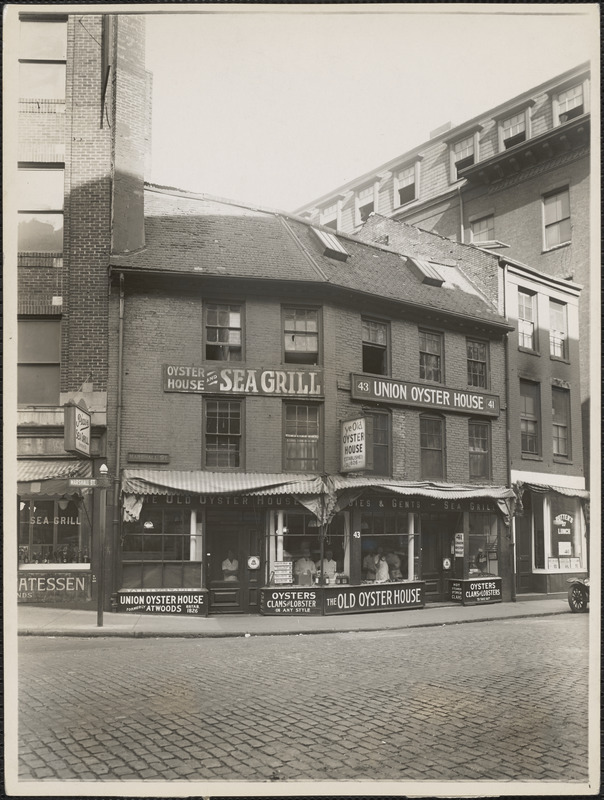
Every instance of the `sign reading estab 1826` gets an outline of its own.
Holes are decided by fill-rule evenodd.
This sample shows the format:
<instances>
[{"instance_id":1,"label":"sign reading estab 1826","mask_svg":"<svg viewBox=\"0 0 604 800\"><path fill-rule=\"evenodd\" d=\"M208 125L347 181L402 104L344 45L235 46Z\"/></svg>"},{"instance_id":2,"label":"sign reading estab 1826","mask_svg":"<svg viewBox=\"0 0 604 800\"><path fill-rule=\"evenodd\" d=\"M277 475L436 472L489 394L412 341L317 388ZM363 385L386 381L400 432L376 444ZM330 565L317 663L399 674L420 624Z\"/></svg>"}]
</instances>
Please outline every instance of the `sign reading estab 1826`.
<instances>
[{"instance_id":1,"label":"sign reading estab 1826","mask_svg":"<svg viewBox=\"0 0 604 800\"><path fill-rule=\"evenodd\" d=\"M417 383L381 377L375 377L359 374L351 374L351 397L354 399L386 402L392 405L402 405L484 415L498 417L500 412L499 396L476 392Z\"/></svg>"},{"instance_id":2,"label":"sign reading estab 1826","mask_svg":"<svg viewBox=\"0 0 604 800\"><path fill-rule=\"evenodd\" d=\"M184 392L204 394L242 394L275 396L318 397L323 395L323 370L250 368L240 367L218 367L206 364L191 366L167 365L163 364L163 388L165 392Z\"/></svg>"}]
</instances>

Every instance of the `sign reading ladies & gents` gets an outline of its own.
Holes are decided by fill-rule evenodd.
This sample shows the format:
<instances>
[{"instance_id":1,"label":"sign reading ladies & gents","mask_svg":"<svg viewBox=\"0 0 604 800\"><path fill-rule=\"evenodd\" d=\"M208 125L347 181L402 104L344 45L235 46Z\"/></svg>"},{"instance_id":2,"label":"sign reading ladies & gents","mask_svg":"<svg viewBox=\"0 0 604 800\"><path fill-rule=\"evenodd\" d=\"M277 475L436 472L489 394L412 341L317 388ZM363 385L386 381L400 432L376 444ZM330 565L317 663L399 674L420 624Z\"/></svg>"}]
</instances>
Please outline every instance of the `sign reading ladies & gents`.
<instances>
[{"instance_id":1,"label":"sign reading ladies & gents","mask_svg":"<svg viewBox=\"0 0 604 800\"><path fill-rule=\"evenodd\" d=\"M499 396L476 392L379 377L380 378L359 374L351 374L351 399L383 402L393 405L399 405L446 410L455 412L468 413L497 417L500 412Z\"/></svg>"},{"instance_id":2,"label":"sign reading ladies & gents","mask_svg":"<svg viewBox=\"0 0 604 800\"><path fill-rule=\"evenodd\" d=\"M164 364L162 368L163 374L163 391L168 392L183 392L188 393L230 395L238 394L272 396L311 397L320 397L323 393L323 371L318 369L280 369L233 367L219 367L207 364L188 366Z\"/></svg>"}]
</instances>

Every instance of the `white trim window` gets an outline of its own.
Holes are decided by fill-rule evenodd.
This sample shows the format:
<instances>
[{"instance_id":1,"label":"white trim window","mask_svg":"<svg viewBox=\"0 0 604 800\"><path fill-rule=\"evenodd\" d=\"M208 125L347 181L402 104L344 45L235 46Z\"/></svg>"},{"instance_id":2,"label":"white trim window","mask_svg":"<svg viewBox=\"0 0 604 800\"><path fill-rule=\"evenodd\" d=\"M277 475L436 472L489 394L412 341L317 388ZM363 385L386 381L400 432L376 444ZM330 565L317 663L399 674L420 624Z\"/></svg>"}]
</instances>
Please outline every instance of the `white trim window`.
<instances>
[{"instance_id":1,"label":"white trim window","mask_svg":"<svg viewBox=\"0 0 604 800\"><path fill-rule=\"evenodd\" d=\"M477 159L477 136L474 134L452 143L450 150L451 182L455 182L460 179L459 173L464 169L474 164Z\"/></svg>"},{"instance_id":2,"label":"white trim window","mask_svg":"<svg viewBox=\"0 0 604 800\"><path fill-rule=\"evenodd\" d=\"M566 459L571 457L570 428L570 393L568 389L556 386L552 386L552 435L553 453L554 457Z\"/></svg>"},{"instance_id":3,"label":"white trim window","mask_svg":"<svg viewBox=\"0 0 604 800\"><path fill-rule=\"evenodd\" d=\"M532 494L533 512L532 516L534 553L534 569L546 572L577 572L586 570L586 547L585 524L581 503L578 498L555 494L545 495Z\"/></svg>"},{"instance_id":4,"label":"white trim window","mask_svg":"<svg viewBox=\"0 0 604 800\"><path fill-rule=\"evenodd\" d=\"M536 294L526 291L518 290L518 347L535 352L537 348L536 343L536 323L537 319L536 302Z\"/></svg>"},{"instance_id":5,"label":"white trim window","mask_svg":"<svg viewBox=\"0 0 604 800\"><path fill-rule=\"evenodd\" d=\"M567 304L565 303L550 299L549 304L550 344L550 357L565 360L568 358L568 325Z\"/></svg>"},{"instance_id":6,"label":"white trim window","mask_svg":"<svg viewBox=\"0 0 604 800\"><path fill-rule=\"evenodd\" d=\"M374 184L359 190L356 195L355 202L355 225L362 225L368 218L370 214L377 210L376 193Z\"/></svg>"},{"instance_id":7,"label":"white trim window","mask_svg":"<svg viewBox=\"0 0 604 800\"><path fill-rule=\"evenodd\" d=\"M563 91L556 96L555 103L555 124L560 125L565 123L583 114L585 110L584 93L584 88L582 84L578 84Z\"/></svg>"},{"instance_id":8,"label":"white trim window","mask_svg":"<svg viewBox=\"0 0 604 800\"><path fill-rule=\"evenodd\" d=\"M527 135L526 112L521 112L501 121L501 137L502 149L508 149L526 140Z\"/></svg>"},{"instance_id":9,"label":"white trim window","mask_svg":"<svg viewBox=\"0 0 604 800\"><path fill-rule=\"evenodd\" d=\"M395 180L394 206L399 207L414 201L418 198L418 182L419 162L414 163L416 164L406 167L396 173Z\"/></svg>"},{"instance_id":10,"label":"white trim window","mask_svg":"<svg viewBox=\"0 0 604 800\"><path fill-rule=\"evenodd\" d=\"M570 243L572 233L571 222L569 189L567 187L543 196L544 250L549 250L564 244Z\"/></svg>"},{"instance_id":11,"label":"white trim window","mask_svg":"<svg viewBox=\"0 0 604 800\"><path fill-rule=\"evenodd\" d=\"M473 243L486 242L495 240L494 220L494 215L491 214L479 219L474 220L470 222L471 228L471 238Z\"/></svg>"}]
</instances>

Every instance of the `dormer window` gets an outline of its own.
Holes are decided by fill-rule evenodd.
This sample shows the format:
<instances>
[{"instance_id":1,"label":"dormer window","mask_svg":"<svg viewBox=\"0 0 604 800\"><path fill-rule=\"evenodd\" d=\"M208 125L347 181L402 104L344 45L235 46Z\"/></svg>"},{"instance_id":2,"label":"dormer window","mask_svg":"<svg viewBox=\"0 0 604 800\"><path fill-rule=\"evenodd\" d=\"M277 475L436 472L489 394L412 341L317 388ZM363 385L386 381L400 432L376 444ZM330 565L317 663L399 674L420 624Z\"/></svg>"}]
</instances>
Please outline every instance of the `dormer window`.
<instances>
[{"instance_id":1,"label":"dormer window","mask_svg":"<svg viewBox=\"0 0 604 800\"><path fill-rule=\"evenodd\" d=\"M334 259L342 261L346 261L349 255L337 237L337 236L328 232L312 227L312 230L323 249L322 250L323 255L327 256Z\"/></svg>"},{"instance_id":2,"label":"dormer window","mask_svg":"<svg viewBox=\"0 0 604 800\"><path fill-rule=\"evenodd\" d=\"M408 258L408 263L413 273L419 278L421 282L425 284L439 287L443 285L444 279L440 272L432 262L415 258Z\"/></svg>"},{"instance_id":3,"label":"dormer window","mask_svg":"<svg viewBox=\"0 0 604 800\"><path fill-rule=\"evenodd\" d=\"M417 189L418 183L418 175L419 163L405 168L398 172L395 177L395 197L394 199L395 205L401 206L411 202L417 199L418 193Z\"/></svg>"},{"instance_id":4,"label":"dormer window","mask_svg":"<svg viewBox=\"0 0 604 800\"><path fill-rule=\"evenodd\" d=\"M332 228L336 230L340 227L338 223L338 218L339 204L336 202L322 209L320 215L320 224Z\"/></svg>"},{"instance_id":5,"label":"dormer window","mask_svg":"<svg viewBox=\"0 0 604 800\"><path fill-rule=\"evenodd\" d=\"M361 225L368 219L369 215L376 210L375 195L374 184L358 191L356 198L356 225Z\"/></svg>"},{"instance_id":6,"label":"dormer window","mask_svg":"<svg viewBox=\"0 0 604 800\"><path fill-rule=\"evenodd\" d=\"M503 147L507 149L523 142L527 139L525 113L520 113L512 116L502 121L502 139Z\"/></svg>"},{"instance_id":7,"label":"dormer window","mask_svg":"<svg viewBox=\"0 0 604 800\"><path fill-rule=\"evenodd\" d=\"M451 160L451 182L459 180L461 171L475 163L477 147L476 134L475 134L453 143L450 148Z\"/></svg>"},{"instance_id":8,"label":"dormer window","mask_svg":"<svg viewBox=\"0 0 604 800\"><path fill-rule=\"evenodd\" d=\"M584 113L584 94L582 85L577 85L560 93L557 97L557 104L558 120L559 124L563 124Z\"/></svg>"}]
</instances>

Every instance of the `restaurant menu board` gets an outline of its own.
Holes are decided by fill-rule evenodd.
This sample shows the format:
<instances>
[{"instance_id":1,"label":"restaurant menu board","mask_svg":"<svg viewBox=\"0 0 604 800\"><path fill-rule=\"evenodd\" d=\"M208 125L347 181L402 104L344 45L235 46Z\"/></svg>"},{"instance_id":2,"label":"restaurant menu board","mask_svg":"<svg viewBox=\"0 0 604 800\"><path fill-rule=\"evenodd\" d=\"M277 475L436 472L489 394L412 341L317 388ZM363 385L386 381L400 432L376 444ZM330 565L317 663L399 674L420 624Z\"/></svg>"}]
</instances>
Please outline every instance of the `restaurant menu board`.
<instances>
[{"instance_id":1,"label":"restaurant menu board","mask_svg":"<svg viewBox=\"0 0 604 800\"><path fill-rule=\"evenodd\" d=\"M275 561L273 564L273 583L279 585L291 585L293 582L293 561Z\"/></svg>"}]
</instances>

